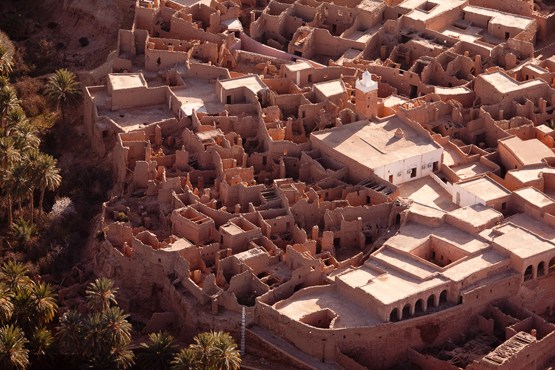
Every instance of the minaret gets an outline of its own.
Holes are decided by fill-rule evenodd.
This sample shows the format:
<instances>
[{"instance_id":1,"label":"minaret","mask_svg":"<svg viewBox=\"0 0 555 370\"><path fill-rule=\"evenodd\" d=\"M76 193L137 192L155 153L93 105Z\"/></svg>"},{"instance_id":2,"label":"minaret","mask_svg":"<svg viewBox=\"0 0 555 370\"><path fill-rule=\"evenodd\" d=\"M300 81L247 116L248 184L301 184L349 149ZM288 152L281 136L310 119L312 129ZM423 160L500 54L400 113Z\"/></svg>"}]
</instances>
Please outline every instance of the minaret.
<instances>
[{"instance_id":1,"label":"minaret","mask_svg":"<svg viewBox=\"0 0 555 370\"><path fill-rule=\"evenodd\" d=\"M378 115L378 82L373 80L370 72L366 71L362 74L362 79L356 81L356 113L362 118L371 118Z\"/></svg>"}]
</instances>

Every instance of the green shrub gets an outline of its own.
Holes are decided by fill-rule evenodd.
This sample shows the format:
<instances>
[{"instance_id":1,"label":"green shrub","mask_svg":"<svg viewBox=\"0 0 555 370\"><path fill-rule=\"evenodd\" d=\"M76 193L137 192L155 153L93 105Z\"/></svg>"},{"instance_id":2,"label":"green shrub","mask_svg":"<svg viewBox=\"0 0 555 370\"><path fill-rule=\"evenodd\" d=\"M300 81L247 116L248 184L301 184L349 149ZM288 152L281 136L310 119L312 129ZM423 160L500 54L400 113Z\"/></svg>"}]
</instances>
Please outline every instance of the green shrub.
<instances>
[{"instance_id":1,"label":"green shrub","mask_svg":"<svg viewBox=\"0 0 555 370\"><path fill-rule=\"evenodd\" d=\"M128 217L124 212L120 212L117 214L116 221L124 222L126 222L128 221Z\"/></svg>"}]
</instances>

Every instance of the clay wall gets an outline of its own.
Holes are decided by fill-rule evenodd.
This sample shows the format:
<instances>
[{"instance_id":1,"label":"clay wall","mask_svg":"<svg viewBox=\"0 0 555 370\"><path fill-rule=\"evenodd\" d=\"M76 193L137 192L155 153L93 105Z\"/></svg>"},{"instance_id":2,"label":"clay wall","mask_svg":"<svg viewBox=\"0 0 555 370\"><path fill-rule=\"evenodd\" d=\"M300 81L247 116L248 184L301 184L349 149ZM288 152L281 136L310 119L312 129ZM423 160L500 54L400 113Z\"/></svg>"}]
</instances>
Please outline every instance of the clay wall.
<instances>
[{"instance_id":1,"label":"clay wall","mask_svg":"<svg viewBox=\"0 0 555 370\"><path fill-rule=\"evenodd\" d=\"M150 9L138 6L135 6L135 14L133 26L133 30L146 30L152 34L154 22L156 14L156 9Z\"/></svg>"},{"instance_id":2,"label":"clay wall","mask_svg":"<svg viewBox=\"0 0 555 370\"><path fill-rule=\"evenodd\" d=\"M460 368L445 361L439 359L433 356L428 355L424 355L418 352L411 348L410 347L407 351L408 357L412 363L419 366L420 368L430 370L460 370Z\"/></svg>"},{"instance_id":3,"label":"clay wall","mask_svg":"<svg viewBox=\"0 0 555 370\"><path fill-rule=\"evenodd\" d=\"M147 88L143 87L117 90L112 92L112 110L127 109L138 107L149 106L168 103L166 98L169 88L166 86L159 86L161 87Z\"/></svg>"},{"instance_id":4,"label":"clay wall","mask_svg":"<svg viewBox=\"0 0 555 370\"><path fill-rule=\"evenodd\" d=\"M312 58L316 55L323 55L335 58L339 57L344 54L345 50L351 49L363 50L367 46L363 43L351 40L333 36L325 29L317 28L313 29L310 46L303 54L303 57L308 58ZM290 51L291 49L291 43L290 45Z\"/></svg>"},{"instance_id":5,"label":"clay wall","mask_svg":"<svg viewBox=\"0 0 555 370\"><path fill-rule=\"evenodd\" d=\"M474 314L481 311L490 299L516 294L518 289L518 279L510 278L494 282L493 284L472 290L464 299L464 304L432 314L399 322L379 325L370 328L322 329L313 327L288 318L282 315L272 307L260 301L255 310L256 320L260 325L268 328L278 335L284 337L305 352L317 358L323 358L333 360L335 354L336 346L344 353L356 353L354 360L361 364L370 365L376 369L383 369L397 364L400 359L400 353L404 353L407 347L412 347L418 350L430 345L438 345L445 342L449 338L458 338L461 332L465 332L476 325L476 319ZM481 297L477 299L469 299L471 295Z\"/></svg>"},{"instance_id":6,"label":"clay wall","mask_svg":"<svg viewBox=\"0 0 555 370\"><path fill-rule=\"evenodd\" d=\"M515 14L523 16L531 17L534 9L534 5L533 1L528 0L524 1L520 0L469 0L469 5L477 6L487 8L499 10L503 12Z\"/></svg>"},{"instance_id":7,"label":"clay wall","mask_svg":"<svg viewBox=\"0 0 555 370\"><path fill-rule=\"evenodd\" d=\"M220 47L225 41L225 37L223 35L206 32L204 30L195 28L192 24L181 18L177 14L171 17L171 32L166 32L160 29L159 34L163 37L174 38L184 40L195 40L206 41L217 44Z\"/></svg>"}]
</instances>

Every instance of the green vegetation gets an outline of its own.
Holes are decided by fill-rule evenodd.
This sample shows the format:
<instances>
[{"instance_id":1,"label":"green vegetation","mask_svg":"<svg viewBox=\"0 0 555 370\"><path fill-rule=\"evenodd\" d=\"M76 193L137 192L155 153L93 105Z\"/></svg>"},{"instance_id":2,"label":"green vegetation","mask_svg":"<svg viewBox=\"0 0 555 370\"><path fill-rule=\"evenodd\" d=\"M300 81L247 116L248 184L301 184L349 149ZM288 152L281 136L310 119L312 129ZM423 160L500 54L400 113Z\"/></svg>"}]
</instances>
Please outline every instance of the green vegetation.
<instances>
[{"instance_id":1,"label":"green vegetation","mask_svg":"<svg viewBox=\"0 0 555 370\"><path fill-rule=\"evenodd\" d=\"M71 310L67 312L61 317L57 335L61 352L73 360L74 366L84 366L91 369L129 369L134 363L134 354L129 348L131 341L131 331L132 327L128 320L129 315L125 314L120 308L116 306L117 302L114 295L117 290L110 279L100 278L91 283L86 291L86 295L89 311L87 315Z\"/></svg>"},{"instance_id":2,"label":"green vegetation","mask_svg":"<svg viewBox=\"0 0 555 370\"><path fill-rule=\"evenodd\" d=\"M36 283L27 276L27 269L19 263L7 262L2 267L0 273L0 330L0 369L27 369L30 364L37 368L50 366L54 351L54 343L49 324L54 318L58 308L56 301L56 296L49 285Z\"/></svg>"},{"instance_id":3,"label":"green vegetation","mask_svg":"<svg viewBox=\"0 0 555 370\"><path fill-rule=\"evenodd\" d=\"M76 76L71 72L66 69L59 69L49 78L45 93L46 101L52 106L61 111L62 123L65 123L65 109L68 107L77 107L83 102L83 95L76 80Z\"/></svg>"}]
</instances>

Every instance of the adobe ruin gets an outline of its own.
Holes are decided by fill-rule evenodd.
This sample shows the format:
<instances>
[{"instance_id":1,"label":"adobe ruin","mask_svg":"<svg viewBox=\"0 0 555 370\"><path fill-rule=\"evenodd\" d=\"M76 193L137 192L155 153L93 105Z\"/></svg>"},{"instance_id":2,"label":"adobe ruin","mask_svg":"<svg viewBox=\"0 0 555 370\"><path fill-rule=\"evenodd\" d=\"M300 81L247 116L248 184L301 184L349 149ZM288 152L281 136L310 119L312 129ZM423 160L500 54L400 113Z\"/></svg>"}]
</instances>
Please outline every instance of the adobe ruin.
<instances>
[{"instance_id":1,"label":"adobe ruin","mask_svg":"<svg viewBox=\"0 0 555 370\"><path fill-rule=\"evenodd\" d=\"M151 299L154 291L176 330L209 325L238 330L240 313L246 310L251 336L262 340L261 332L271 332L314 358L319 365L311 368L386 369L407 361L424 369L518 369L547 367L555 360L555 168L554 140L555 104L555 57L546 54L555 30L555 6L548 1L532 0L361 0L320 1L316 0L204 0L194 3L183 0L137 0L133 29L119 31L117 52L105 85L85 87L84 123L95 153L110 158L116 183L111 201L105 203L99 223L100 236L89 252L95 270L135 292L129 304L139 306Z\"/></svg>"}]
</instances>

